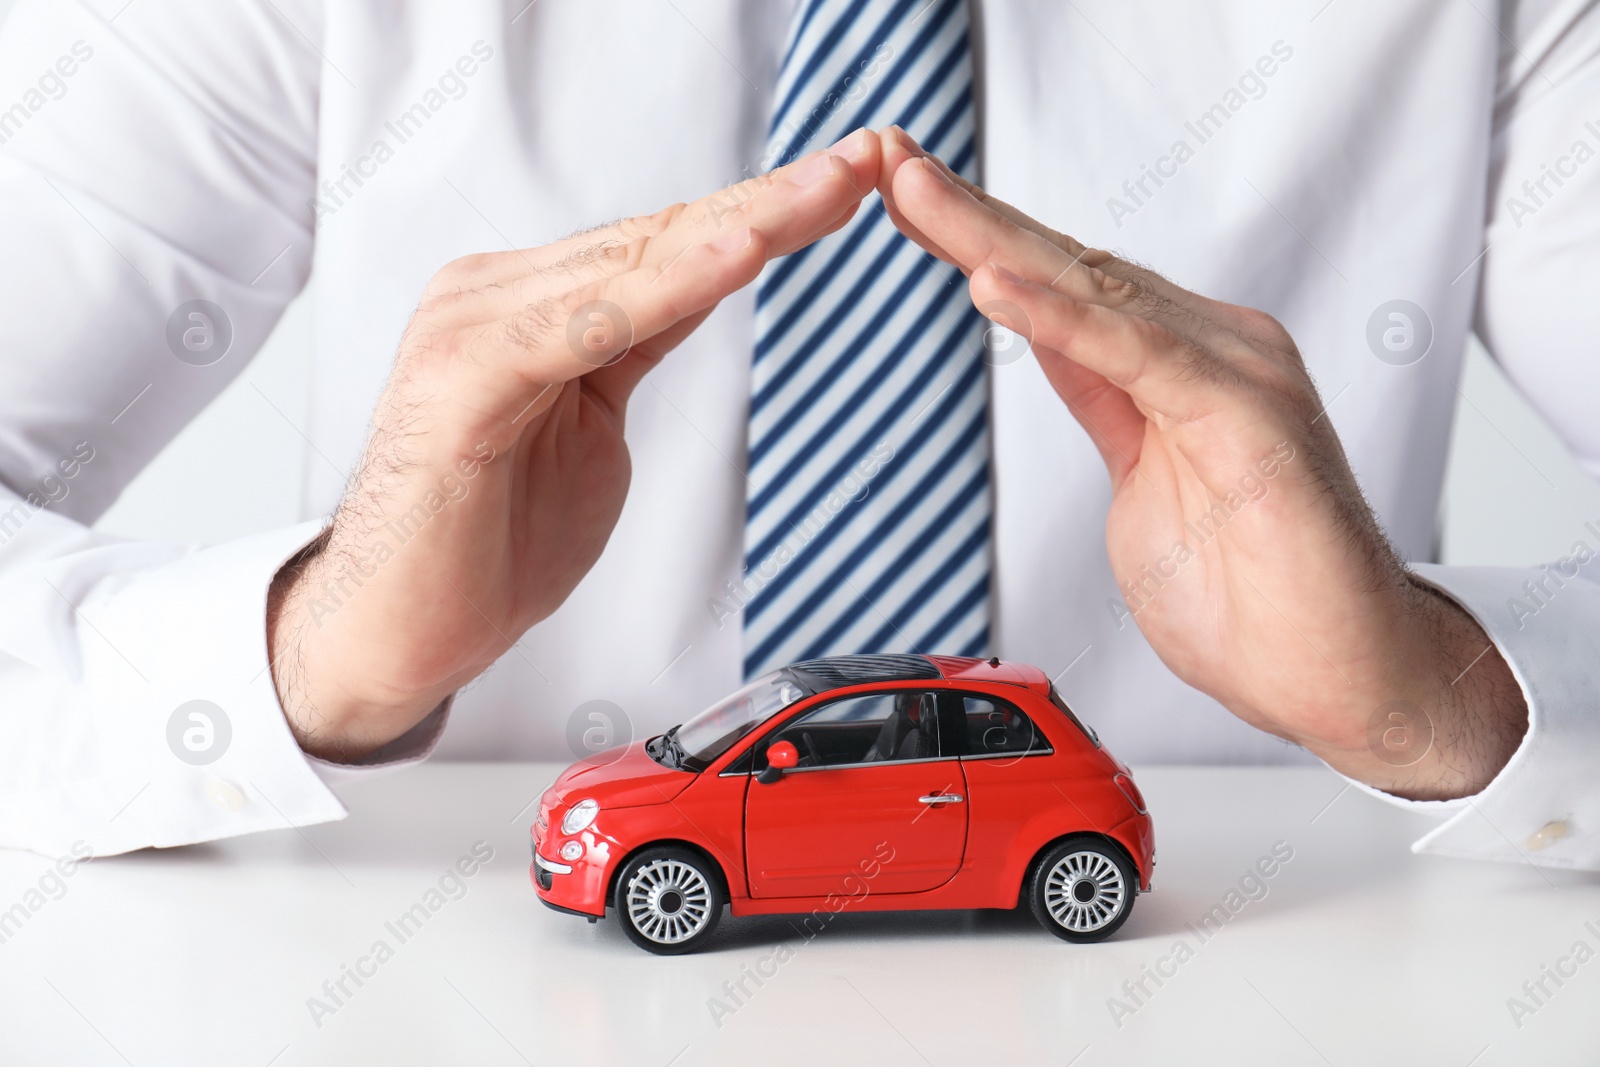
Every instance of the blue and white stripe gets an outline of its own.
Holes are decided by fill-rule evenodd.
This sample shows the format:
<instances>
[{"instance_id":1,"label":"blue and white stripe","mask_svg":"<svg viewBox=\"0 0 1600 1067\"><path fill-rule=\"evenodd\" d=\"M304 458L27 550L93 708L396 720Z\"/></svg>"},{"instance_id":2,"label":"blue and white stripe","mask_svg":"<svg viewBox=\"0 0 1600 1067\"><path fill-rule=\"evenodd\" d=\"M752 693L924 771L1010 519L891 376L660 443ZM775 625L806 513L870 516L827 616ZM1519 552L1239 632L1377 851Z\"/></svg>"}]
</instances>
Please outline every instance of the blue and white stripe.
<instances>
[{"instance_id":1,"label":"blue and white stripe","mask_svg":"<svg viewBox=\"0 0 1600 1067\"><path fill-rule=\"evenodd\" d=\"M777 665L822 655L856 652L937 651L982 655L989 641L990 502L984 322L971 307L962 276L899 235L874 194L842 231L771 265L759 282L749 427L749 474L745 539L745 673L752 676ZM975 122L966 0L800 0L776 91L767 162L780 165L862 126L900 125L966 177L975 176Z\"/></svg>"}]
</instances>

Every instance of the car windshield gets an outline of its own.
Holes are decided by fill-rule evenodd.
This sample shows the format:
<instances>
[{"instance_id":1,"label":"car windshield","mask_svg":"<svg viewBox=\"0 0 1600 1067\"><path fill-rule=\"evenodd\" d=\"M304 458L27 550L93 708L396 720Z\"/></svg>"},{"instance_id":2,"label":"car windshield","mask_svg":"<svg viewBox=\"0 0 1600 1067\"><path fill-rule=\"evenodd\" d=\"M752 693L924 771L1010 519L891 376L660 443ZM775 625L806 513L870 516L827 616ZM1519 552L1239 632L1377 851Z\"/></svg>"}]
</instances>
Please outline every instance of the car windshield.
<instances>
[{"instance_id":1,"label":"car windshield","mask_svg":"<svg viewBox=\"0 0 1600 1067\"><path fill-rule=\"evenodd\" d=\"M734 743L774 715L803 697L805 692L786 671L774 671L751 682L672 731L677 745L685 757L684 764L688 769L701 770L727 751Z\"/></svg>"}]
</instances>

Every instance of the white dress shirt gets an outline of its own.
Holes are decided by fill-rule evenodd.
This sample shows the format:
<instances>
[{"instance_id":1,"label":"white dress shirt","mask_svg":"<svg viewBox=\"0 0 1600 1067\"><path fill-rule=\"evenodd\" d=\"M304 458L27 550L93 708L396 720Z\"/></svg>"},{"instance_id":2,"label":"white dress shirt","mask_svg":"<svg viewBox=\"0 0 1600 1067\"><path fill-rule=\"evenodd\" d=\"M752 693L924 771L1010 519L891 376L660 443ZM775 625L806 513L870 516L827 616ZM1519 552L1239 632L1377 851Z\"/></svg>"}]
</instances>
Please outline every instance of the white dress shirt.
<instances>
[{"instance_id":1,"label":"white dress shirt","mask_svg":"<svg viewBox=\"0 0 1600 1067\"><path fill-rule=\"evenodd\" d=\"M329 783L432 750L458 757L570 758L568 719L593 699L623 708L636 738L683 720L740 683L741 627L709 604L739 575L752 292L731 298L638 389L629 411L633 488L606 553L565 604L455 701L445 735L443 710L361 769L308 760L289 734L267 670L263 608L269 580L334 508L409 313L431 272L463 253L543 244L585 225L703 195L755 170L791 4L766 0L227 0L23 0L0 36L0 707L0 844L63 853L80 838L102 854L342 817ZM1429 560L1464 343L1473 329L1592 471L1600 469L1598 302L1581 296L1600 270L1600 19L1586 0L1491 4L1444 0L1156 3L978 2L982 178L993 193L1092 244L1116 248L1201 293L1270 311L1297 339L1373 507L1405 557ZM1309 755L1247 726L1169 673L1125 615L1103 546L1109 483L1093 446L1028 358L992 369L997 653L1041 666L1117 755L1131 762L1304 763ZM1600 590L1576 562L1564 572L1421 566L1422 573L1480 620L1522 683L1532 713L1528 736L1498 779L1470 801L1414 805L1442 816L1419 850L1565 866L1600 867L1600 720L1594 701ZM118 541L89 528L132 477L239 372L305 285L315 290L314 385L302 454L307 522L210 547ZM219 759L178 759L174 714L195 699L222 708L229 737ZM184 330L206 354L206 323L179 310L196 299L222 308L228 349L213 363L184 350ZM1406 323L1377 312L1397 299L1418 306L1411 362L1368 341Z\"/></svg>"}]
</instances>

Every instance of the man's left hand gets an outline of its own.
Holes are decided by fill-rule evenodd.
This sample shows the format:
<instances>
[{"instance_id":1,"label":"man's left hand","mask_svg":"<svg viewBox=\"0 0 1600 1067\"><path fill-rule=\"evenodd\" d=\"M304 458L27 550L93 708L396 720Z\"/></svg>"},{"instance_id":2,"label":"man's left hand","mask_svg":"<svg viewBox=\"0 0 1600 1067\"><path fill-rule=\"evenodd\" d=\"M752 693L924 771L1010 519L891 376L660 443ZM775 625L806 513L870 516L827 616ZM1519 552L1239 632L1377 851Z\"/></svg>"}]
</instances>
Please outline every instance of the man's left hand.
<instances>
[{"instance_id":1,"label":"man's left hand","mask_svg":"<svg viewBox=\"0 0 1600 1067\"><path fill-rule=\"evenodd\" d=\"M972 301L995 321L1027 337L1047 379L1096 444L1113 482L1106 536L1111 565L1138 626L1170 669L1251 725L1306 747L1343 774L1412 799L1441 799L1475 794L1500 771L1526 732L1528 712L1520 688L1482 629L1462 608L1413 576L1392 548L1367 504L1296 345L1282 326L1264 312L1203 298L1135 265L1057 233L960 179L897 128L884 131L880 188L893 218L906 234L968 275Z\"/></svg>"}]
</instances>

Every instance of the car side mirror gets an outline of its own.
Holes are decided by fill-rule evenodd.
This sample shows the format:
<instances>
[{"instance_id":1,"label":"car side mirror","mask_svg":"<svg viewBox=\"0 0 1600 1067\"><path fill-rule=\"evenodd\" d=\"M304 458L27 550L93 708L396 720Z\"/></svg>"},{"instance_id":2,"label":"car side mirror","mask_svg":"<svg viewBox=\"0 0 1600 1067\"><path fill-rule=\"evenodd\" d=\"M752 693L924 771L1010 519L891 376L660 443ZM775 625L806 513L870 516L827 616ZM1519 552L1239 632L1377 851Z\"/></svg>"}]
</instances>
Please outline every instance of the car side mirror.
<instances>
[{"instance_id":1,"label":"car side mirror","mask_svg":"<svg viewBox=\"0 0 1600 1067\"><path fill-rule=\"evenodd\" d=\"M794 768L798 762L798 752L794 744L788 741L778 741L769 746L767 752L768 766L758 774L757 779L761 784L772 784L777 782L786 770Z\"/></svg>"}]
</instances>

